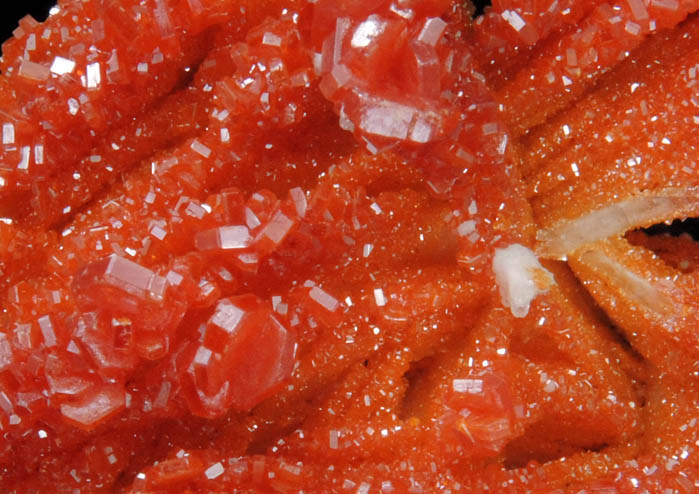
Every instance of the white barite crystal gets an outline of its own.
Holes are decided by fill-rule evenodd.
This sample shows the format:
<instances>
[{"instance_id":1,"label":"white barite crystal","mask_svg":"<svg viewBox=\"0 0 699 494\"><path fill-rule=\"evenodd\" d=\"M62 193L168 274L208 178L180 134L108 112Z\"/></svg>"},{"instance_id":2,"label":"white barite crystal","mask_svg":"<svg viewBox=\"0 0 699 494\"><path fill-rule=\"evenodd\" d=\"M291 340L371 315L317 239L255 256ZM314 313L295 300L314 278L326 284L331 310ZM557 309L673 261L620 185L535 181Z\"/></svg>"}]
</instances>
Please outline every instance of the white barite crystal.
<instances>
[{"instance_id":1,"label":"white barite crystal","mask_svg":"<svg viewBox=\"0 0 699 494\"><path fill-rule=\"evenodd\" d=\"M363 48L369 46L385 29L385 22L379 16L374 14L369 16L366 21L363 22L358 26L353 34L351 41L351 46L354 48Z\"/></svg>"},{"instance_id":2,"label":"white barite crystal","mask_svg":"<svg viewBox=\"0 0 699 494\"><path fill-rule=\"evenodd\" d=\"M89 89L96 89L100 85L101 81L101 71L99 63L95 62L87 65L86 75L87 87Z\"/></svg>"},{"instance_id":3,"label":"white barite crystal","mask_svg":"<svg viewBox=\"0 0 699 494\"><path fill-rule=\"evenodd\" d=\"M624 200L586 214L570 221L563 222L553 227L537 232L538 250L543 256L564 259L567 254L587 244L623 233L636 227L660 222L668 218L673 218L689 215L699 206L699 188L669 188L656 191L651 195L641 195Z\"/></svg>"},{"instance_id":4,"label":"white barite crystal","mask_svg":"<svg viewBox=\"0 0 699 494\"><path fill-rule=\"evenodd\" d=\"M341 88L345 86L352 80L353 74L347 66L343 64L336 64L333 68L330 73L334 79L336 84L337 88Z\"/></svg>"},{"instance_id":5,"label":"white barite crystal","mask_svg":"<svg viewBox=\"0 0 699 494\"><path fill-rule=\"evenodd\" d=\"M409 137L412 142L423 144L430 142L435 134L435 122L429 120L430 115L417 113Z\"/></svg>"},{"instance_id":6,"label":"white barite crystal","mask_svg":"<svg viewBox=\"0 0 699 494\"><path fill-rule=\"evenodd\" d=\"M458 393L479 394L483 392L483 379L454 379L452 382L452 390Z\"/></svg>"},{"instance_id":7,"label":"white barite crystal","mask_svg":"<svg viewBox=\"0 0 699 494\"><path fill-rule=\"evenodd\" d=\"M39 318L38 321L41 332L43 336L45 345L49 347L55 346L57 342L55 332L50 317L46 315Z\"/></svg>"},{"instance_id":8,"label":"white barite crystal","mask_svg":"<svg viewBox=\"0 0 699 494\"><path fill-rule=\"evenodd\" d=\"M2 129L2 145L14 144L15 140L15 129L13 123L4 123Z\"/></svg>"},{"instance_id":9,"label":"white barite crystal","mask_svg":"<svg viewBox=\"0 0 699 494\"><path fill-rule=\"evenodd\" d=\"M308 295L315 301L329 311L333 312L340 306L339 301L325 291L318 287L312 287Z\"/></svg>"},{"instance_id":10,"label":"white barite crystal","mask_svg":"<svg viewBox=\"0 0 699 494\"><path fill-rule=\"evenodd\" d=\"M389 138L396 138L404 140L408 137L411 126L416 113L415 108L387 100L378 100L373 102L362 111L361 118L359 125L366 133Z\"/></svg>"},{"instance_id":11,"label":"white barite crystal","mask_svg":"<svg viewBox=\"0 0 699 494\"><path fill-rule=\"evenodd\" d=\"M218 462L208 468L205 472L206 477L211 480L216 478L223 474L224 472L224 468L221 462Z\"/></svg>"},{"instance_id":12,"label":"white barite crystal","mask_svg":"<svg viewBox=\"0 0 699 494\"><path fill-rule=\"evenodd\" d=\"M240 249L248 247L252 239L246 226L227 226L218 228L218 243L220 248L225 250Z\"/></svg>"},{"instance_id":13,"label":"white barite crystal","mask_svg":"<svg viewBox=\"0 0 699 494\"><path fill-rule=\"evenodd\" d=\"M278 211L260 233L271 240L276 244L279 244L289 232L294 225L293 221L280 211Z\"/></svg>"},{"instance_id":14,"label":"white barite crystal","mask_svg":"<svg viewBox=\"0 0 699 494\"><path fill-rule=\"evenodd\" d=\"M428 18L422 28L418 36L418 41L432 47L436 46L445 30L447 25L447 23L440 18L435 17L433 18Z\"/></svg>"},{"instance_id":15,"label":"white barite crystal","mask_svg":"<svg viewBox=\"0 0 699 494\"><path fill-rule=\"evenodd\" d=\"M330 430L329 433L329 448L332 449L338 449L339 445L339 435L338 431L334 430Z\"/></svg>"},{"instance_id":16,"label":"white barite crystal","mask_svg":"<svg viewBox=\"0 0 699 494\"><path fill-rule=\"evenodd\" d=\"M511 25L514 30L518 32L522 30L526 24L526 23L519 15L516 11L512 10L504 10L500 16Z\"/></svg>"},{"instance_id":17,"label":"white barite crystal","mask_svg":"<svg viewBox=\"0 0 699 494\"><path fill-rule=\"evenodd\" d=\"M34 160L37 165L43 164L44 162L44 146L39 144L34 146Z\"/></svg>"},{"instance_id":18,"label":"white barite crystal","mask_svg":"<svg viewBox=\"0 0 699 494\"><path fill-rule=\"evenodd\" d=\"M476 224L474 220L468 220L463 222L458 226L457 231L460 237L465 237L476 231Z\"/></svg>"},{"instance_id":19,"label":"white barite crystal","mask_svg":"<svg viewBox=\"0 0 699 494\"><path fill-rule=\"evenodd\" d=\"M261 225L259 218L255 215L253 211L246 206L245 213L246 223L249 229L249 230L253 230Z\"/></svg>"},{"instance_id":20,"label":"white barite crystal","mask_svg":"<svg viewBox=\"0 0 699 494\"><path fill-rule=\"evenodd\" d=\"M505 248L496 249L493 261L493 268L503 305L509 308L514 316L520 318L525 317L528 313L531 302L538 295L546 292L548 288L553 282L553 277L551 273L543 268L535 254L529 249L519 244L513 244Z\"/></svg>"},{"instance_id":21,"label":"white barite crystal","mask_svg":"<svg viewBox=\"0 0 699 494\"><path fill-rule=\"evenodd\" d=\"M72 60L57 56L54 60L50 68L51 72L57 75L63 75L72 73L75 68L76 63Z\"/></svg>"},{"instance_id":22,"label":"white barite crystal","mask_svg":"<svg viewBox=\"0 0 699 494\"><path fill-rule=\"evenodd\" d=\"M194 362L199 365L203 366L207 366L213 354L211 350L203 346L200 346L197 351L194 358Z\"/></svg>"},{"instance_id":23,"label":"white barite crystal","mask_svg":"<svg viewBox=\"0 0 699 494\"><path fill-rule=\"evenodd\" d=\"M382 307L386 305L387 301L384 294L383 290L380 288L375 288L374 291L374 296L376 304L378 307Z\"/></svg>"},{"instance_id":24,"label":"white barite crystal","mask_svg":"<svg viewBox=\"0 0 699 494\"><path fill-rule=\"evenodd\" d=\"M632 14L635 19L640 22L645 21L649 19L649 14L644 4L643 0L626 0L629 6Z\"/></svg>"},{"instance_id":25,"label":"white barite crystal","mask_svg":"<svg viewBox=\"0 0 699 494\"><path fill-rule=\"evenodd\" d=\"M297 187L289 190L289 195L293 201L296 212L299 217L302 218L305 216L308 205L307 200L305 194L301 188Z\"/></svg>"},{"instance_id":26,"label":"white barite crystal","mask_svg":"<svg viewBox=\"0 0 699 494\"><path fill-rule=\"evenodd\" d=\"M31 150L32 149L28 146L23 146L21 149L21 158L19 163L17 166L18 169L23 170L27 170L29 166L29 161Z\"/></svg>"},{"instance_id":27,"label":"white barite crystal","mask_svg":"<svg viewBox=\"0 0 699 494\"><path fill-rule=\"evenodd\" d=\"M205 158L209 158L211 154L211 149L196 139L194 139L190 146L192 150L196 152L200 155Z\"/></svg>"},{"instance_id":28,"label":"white barite crystal","mask_svg":"<svg viewBox=\"0 0 699 494\"><path fill-rule=\"evenodd\" d=\"M68 100L68 104L69 112L71 115L75 115L78 113L80 106L78 101L77 100L73 98L69 98Z\"/></svg>"},{"instance_id":29,"label":"white barite crystal","mask_svg":"<svg viewBox=\"0 0 699 494\"><path fill-rule=\"evenodd\" d=\"M6 335L0 332L0 371L4 370L12 364L13 360L13 353L11 345Z\"/></svg>"},{"instance_id":30,"label":"white barite crystal","mask_svg":"<svg viewBox=\"0 0 699 494\"><path fill-rule=\"evenodd\" d=\"M282 39L277 35L273 33L267 32L263 35L262 45L263 44L269 46L280 47L281 45Z\"/></svg>"},{"instance_id":31,"label":"white barite crystal","mask_svg":"<svg viewBox=\"0 0 699 494\"><path fill-rule=\"evenodd\" d=\"M150 230L149 232L152 236L161 241L166 237L167 233L164 229L157 225L153 225Z\"/></svg>"},{"instance_id":32,"label":"white barite crystal","mask_svg":"<svg viewBox=\"0 0 699 494\"><path fill-rule=\"evenodd\" d=\"M224 300L218 304L215 312L210 321L213 324L224 330L230 334L234 332L242 320L246 313L245 311L237 307L228 301Z\"/></svg>"},{"instance_id":33,"label":"white barite crystal","mask_svg":"<svg viewBox=\"0 0 699 494\"><path fill-rule=\"evenodd\" d=\"M13 410L13 406L12 403L9 398L4 392L0 391L0 409L2 409L6 414L10 414Z\"/></svg>"}]
</instances>

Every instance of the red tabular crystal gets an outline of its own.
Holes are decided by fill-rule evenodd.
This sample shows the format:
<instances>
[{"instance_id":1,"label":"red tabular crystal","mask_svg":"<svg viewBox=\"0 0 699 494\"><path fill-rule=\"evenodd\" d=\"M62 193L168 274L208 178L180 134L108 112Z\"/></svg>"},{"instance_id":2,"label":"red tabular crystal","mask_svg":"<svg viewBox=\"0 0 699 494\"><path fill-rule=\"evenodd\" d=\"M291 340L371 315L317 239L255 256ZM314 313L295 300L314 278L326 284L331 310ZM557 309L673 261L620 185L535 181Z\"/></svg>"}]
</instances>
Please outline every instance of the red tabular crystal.
<instances>
[{"instance_id":1,"label":"red tabular crystal","mask_svg":"<svg viewBox=\"0 0 699 494\"><path fill-rule=\"evenodd\" d=\"M80 428L88 431L93 429L105 421L110 417L118 413L124 409L126 405L125 398L125 392L122 386L116 385L110 386L103 386L84 396L79 400L73 403L65 403L61 406L60 410L63 416L66 420Z\"/></svg>"},{"instance_id":2,"label":"red tabular crystal","mask_svg":"<svg viewBox=\"0 0 699 494\"><path fill-rule=\"evenodd\" d=\"M201 57L206 46L206 38L200 31L209 25L226 19L218 8L226 8L226 2L217 2L217 8L207 8L199 25L193 28L187 20L187 11L174 0L159 0L153 5L145 6L135 2L95 2L68 2L44 23L24 26L19 36L4 46L3 73L12 84L11 89L3 87L8 94L4 113L7 119L3 124L8 131L0 149L0 174L3 192L8 193L29 188L38 181L44 180L67 163L83 156L109 126L123 122L141 112L152 102L171 91L183 76L184 68ZM148 70L159 72L159 78L151 78ZM9 139L10 125L13 139Z\"/></svg>"},{"instance_id":3,"label":"red tabular crystal","mask_svg":"<svg viewBox=\"0 0 699 494\"><path fill-rule=\"evenodd\" d=\"M193 413L206 417L218 417L231 408L239 410L248 410L275 391L281 383L289 374L293 365L296 344L294 336L282 326L272 313L272 307L253 295L241 295L219 301L213 314L206 323L200 342L189 351L190 355L181 365L188 378L187 400Z\"/></svg>"},{"instance_id":4,"label":"red tabular crystal","mask_svg":"<svg viewBox=\"0 0 699 494\"><path fill-rule=\"evenodd\" d=\"M161 358L168 353L170 339L177 325L184 315L186 303L173 294L167 279L140 265L117 255L113 255L105 259L89 264L77 275L73 285L85 310L98 309L101 321L110 317L115 339L107 344L116 346L127 352L134 351L141 357L153 360Z\"/></svg>"},{"instance_id":5,"label":"red tabular crystal","mask_svg":"<svg viewBox=\"0 0 699 494\"><path fill-rule=\"evenodd\" d=\"M102 314L98 312L85 312L79 316L75 323L74 336L82 346L102 373L110 377L114 376L123 378L126 373L133 370L137 365L138 361L137 355L132 351L133 345L132 335L128 324L123 327L108 314Z\"/></svg>"},{"instance_id":6,"label":"red tabular crystal","mask_svg":"<svg viewBox=\"0 0 699 494\"><path fill-rule=\"evenodd\" d=\"M502 377L489 371L452 380L452 386L444 400L448 411L439 419L442 427L449 429L444 431L445 437L454 440L454 431L462 437L456 439L460 451L468 457L485 457L498 455L514 435L514 416L513 399L507 383Z\"/></svg>"},{"instance_id":7,"label":"red tabular crystal","mask_svg":"<svg viewBox=\"0 0 699 494\"><path fill-rule=\"evenodd\" d=\"M169 459L161 462L149 472L147 484L148 487L167 487L174 484L178 484L202 475L206 467L200 459L194 456L187 455L180 458Z\"/></svg>"},{"instance_id":8,"label":"red tabular crystal","mask_svg":"<svg viewBox=\"0 0 699 494\"><path fill-rule=\"evenodd\" d=\"M521 182L518 152L528 144L507 132L508 123L522 130L573 99L647 34L680 21L697 1L631 0L615 4L566 0L539 5L532 1L502 0L473 25L469 3L444 0L320 1L143 0L66 0L45 24L25 17L0 62L0 275L0 491L12 493L39 492L47 486L69 493L262 492L488 492L506 487L514 492L691 490L699 429L694 379L678 383L674 374L659 376L619 342L563 266L551 264L559 283L533 301L527 319L514 321L497 294L491 263L493 249L516 242L534 248L535 228ZM588 135L574 127L633 119L609 111L646 93L646 84L672 81L673 95L644 100L641 109L681 106L682 132L661 121L655 128L668 139L692 134L691 65L690 69L640 77L630 96L603 94L592 105L610 114L590 124L579 114L563 127L550 118L542 131L541 150L560 137ZM561 174L543 170L536 190L550 199L563 180L597 187L599 171L562 163ZM501 116L500 103L526 102L526 118ZM663 56L675 60L689 46L688 61L697 54L688 37ZM624 145L610 143L584 158L592 163ZM691 176L691 139L685 139L683 165ZM581 169L590 181L576 181Z\"/></svg>"}]
</instances>

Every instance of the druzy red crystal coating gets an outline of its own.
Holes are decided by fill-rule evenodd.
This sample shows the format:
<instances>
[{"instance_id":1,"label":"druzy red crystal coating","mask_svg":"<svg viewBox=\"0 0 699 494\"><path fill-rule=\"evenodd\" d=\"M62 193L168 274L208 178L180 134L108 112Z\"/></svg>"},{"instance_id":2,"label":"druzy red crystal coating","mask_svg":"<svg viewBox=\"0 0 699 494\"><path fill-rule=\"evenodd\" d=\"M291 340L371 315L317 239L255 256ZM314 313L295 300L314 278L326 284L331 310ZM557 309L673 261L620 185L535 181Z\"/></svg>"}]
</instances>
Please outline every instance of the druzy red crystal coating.
<instances>
[{"instance_id":1,"label":"druzy red crystal coating","mask_svg":"<svg viewBox=\"0 0 699 494\"><path fill-rule=\"evenodd\" d=\"M159 0L65 0L41 23L27 16L2 48L0 89L0 491L9 493L322 492L392 493L507 492L560 493L693 492L698 489L699 397L696 363L699 357L696 241L688 237L651 237L638 228L699 215L697 160L699 21L695 0L497 1L477 18L470 3L445 0L317 1Z\"/></svg>"}]
</instances>

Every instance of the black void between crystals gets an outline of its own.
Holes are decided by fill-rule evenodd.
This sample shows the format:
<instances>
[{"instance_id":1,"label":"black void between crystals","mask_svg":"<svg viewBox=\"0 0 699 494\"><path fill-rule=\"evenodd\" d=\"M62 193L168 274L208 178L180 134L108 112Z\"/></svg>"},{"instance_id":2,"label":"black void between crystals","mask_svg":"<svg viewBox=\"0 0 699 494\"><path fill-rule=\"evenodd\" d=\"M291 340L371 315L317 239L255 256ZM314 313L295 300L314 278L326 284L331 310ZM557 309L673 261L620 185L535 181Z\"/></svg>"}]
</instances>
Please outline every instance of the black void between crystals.
<instances>
[{"instance_id":1,"label":"black void between crystals","mask_svg":"<svg viewBox=\"0 0 699 494\"><path fill-rule=\"evenodd\" d=\"M0 26L2 30L0 33L0 43L12 36L12 32L17 28L19 20L26 15L29 14L37 20L41 21L45 20L48 15L51 8L56 4L56 0L25 0L24 2L4 1L2 7L3 11L0 15Z\"/></svg>"}]
</instances>

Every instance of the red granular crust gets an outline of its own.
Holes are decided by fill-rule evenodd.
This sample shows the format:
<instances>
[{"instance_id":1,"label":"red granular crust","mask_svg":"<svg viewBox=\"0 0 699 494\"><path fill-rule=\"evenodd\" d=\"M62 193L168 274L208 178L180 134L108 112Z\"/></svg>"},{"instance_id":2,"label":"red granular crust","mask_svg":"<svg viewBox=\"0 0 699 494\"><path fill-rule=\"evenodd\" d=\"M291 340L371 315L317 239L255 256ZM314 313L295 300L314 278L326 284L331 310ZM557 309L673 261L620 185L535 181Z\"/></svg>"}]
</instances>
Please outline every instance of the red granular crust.
<instances>
[{"instance_id":1,"label":"red granular crust","mask_svg":"<svg viewBox=\"0 0 699 494\"><path fill-rule=\"evenodd\" d=\"M65 0L43 24L26 17L2 50L0 90L0 488L3 493L289 493L293 492L422 493L690 493L699 488L697 363L699 357L696 243L690 237L649 237L638 229L699 213L697 173L696 1L686 0L497 2L474 20L472 4L445 0L348 1L122 0Z\"/></svg>"}]
</instances>

